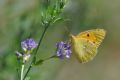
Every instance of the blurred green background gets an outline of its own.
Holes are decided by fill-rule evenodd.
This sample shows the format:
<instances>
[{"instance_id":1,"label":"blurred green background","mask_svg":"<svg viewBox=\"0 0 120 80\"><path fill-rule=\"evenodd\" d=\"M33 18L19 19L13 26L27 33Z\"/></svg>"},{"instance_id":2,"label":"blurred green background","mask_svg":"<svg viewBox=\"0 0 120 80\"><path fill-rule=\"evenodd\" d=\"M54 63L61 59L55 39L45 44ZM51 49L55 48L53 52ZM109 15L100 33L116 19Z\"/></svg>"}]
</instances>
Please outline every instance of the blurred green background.
<instances>
[{"instance_id":1,"label":"blurred green background","mask_svg":"<svg viewBox=\"0 0 120 80\"><path fill-rule=\"evenodd\" d=\"M30 73L29 76L31 76L30 80L119 80L120 78L120 24L120 1L118 0L68 0L68 1L62 14L63 16L64 17L70 19L70 21L63 22L59 22L49 27L41 46L40 47L38 55L38 58L42 59L47 58L54 54L55 54L55 43L62 40L66 40L68 39L68 35L65 29L66 25L67 26L72 34L77 34L82 31L90 29L99 28L103 28L107 31L107 35L105 39L100 47L98 51L98 55L96 56L94 60L86 64L80 64L73 55L70 59L61 60L57 59L51 59L45 62L43 65L34 67ZM41 6L45 6L45 0L0 0L0 80L17 80L17 76L16 71L18 65L17 62L15 55L15 51L19 48L20 41L24 40L27 35L28 37L31 31L32 33L32 37L38 42L40 36L44 28L39 25L40 20ZM54 0L50 0L53 2L54 4Z\"/></svg>"}]
</instances>

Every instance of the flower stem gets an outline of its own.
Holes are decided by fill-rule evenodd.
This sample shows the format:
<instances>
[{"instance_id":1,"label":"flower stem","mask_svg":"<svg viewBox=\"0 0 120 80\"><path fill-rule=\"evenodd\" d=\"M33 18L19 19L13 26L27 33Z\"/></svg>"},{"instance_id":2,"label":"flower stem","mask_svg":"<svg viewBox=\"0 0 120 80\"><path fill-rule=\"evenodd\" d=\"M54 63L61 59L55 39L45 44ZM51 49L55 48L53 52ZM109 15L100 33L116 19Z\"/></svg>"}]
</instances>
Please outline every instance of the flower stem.
<instances>
[{"instance_id":1,"label":"flower stem","mask_svg":"<svg viewBox=\"0 0 120 80\"><path fill-rule=\"evenodd\" d=\"M44 36L46 31L47 31L48 28L50 23L48 23L43 32L41 37L40 38L38 45L34 54L34 56L30 64L30 66L29 66L27 71L23 79L24 80L25 80L25 79L27 76L32 67L33 62L35 58L38 51L39 47L40 46Z\"/></svg>"},{"instance_id":2,"label":"flower stem","mask_svg":"<svg viewBox=\"0 0 120 80\"><path fill-rule=\"evenodd\" d=\"M23 79L24 73L23 75L24 71L24 64L22 64L21 73L21 80L23 80Z\"/></svg>"},{"instance_id":3,"label":"flower stem","mask_svg":"<svg viewBox=\"0 0 120 80\"><path fill-rule=\"evenodd\" d=\"M42 35L40 39L37 47L34 55L36 56L37 53L42 41L46 31L48 28L48 26L46 27L45 28Z\"/></svg>"}]
</instances>

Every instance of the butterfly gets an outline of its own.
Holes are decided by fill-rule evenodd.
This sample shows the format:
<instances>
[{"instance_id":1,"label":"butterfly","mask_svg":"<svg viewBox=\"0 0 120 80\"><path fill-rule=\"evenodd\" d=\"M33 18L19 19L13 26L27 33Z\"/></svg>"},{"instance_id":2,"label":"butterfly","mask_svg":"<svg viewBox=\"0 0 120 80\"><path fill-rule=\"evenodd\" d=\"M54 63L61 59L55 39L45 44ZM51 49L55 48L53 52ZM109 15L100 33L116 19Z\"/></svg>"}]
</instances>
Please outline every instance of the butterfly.
<instances>
[{"instance_id":1,"label":"butterfly","mask_svg":"<svg viewBox=\"0 0 120 80\"><path fill-rule=\"evenodd\" d=\"M85 63L92 60L96 55L97 53L98 48L103 40L106 34L106 31L103 29L91 29L93 30L89 30L82 32L75 36L71 34L70 37L70 41L72 50L72 54L73 52L77 58L78 59L80 63Z\"/></svg>"}]
</instances>

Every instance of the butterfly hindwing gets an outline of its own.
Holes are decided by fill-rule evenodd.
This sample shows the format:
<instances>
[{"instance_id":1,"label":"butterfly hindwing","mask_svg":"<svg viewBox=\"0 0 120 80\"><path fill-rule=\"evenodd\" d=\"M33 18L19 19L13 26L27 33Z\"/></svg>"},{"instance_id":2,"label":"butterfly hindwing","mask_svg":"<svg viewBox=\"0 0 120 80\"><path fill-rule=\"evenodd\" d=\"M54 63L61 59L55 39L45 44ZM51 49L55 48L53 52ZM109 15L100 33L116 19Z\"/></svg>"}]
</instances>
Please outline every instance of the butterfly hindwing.
<instances>
[{"instance_id":1,"label":"butterfly hindwing","mask_svg":"<svg viewBox=\"0 0 120 80\"><path fill-rule=\"evenodd\" d=\"M92 44L92 43L86 41L88 40L82 39L78 39L74 38L73 40L72 38L72 45L71 43L72 47L72 50L74 54L75 54L78 59L80 63L84 63L89 61L93 59L97 52L97 47Z\"/></svg>"}]
</instances>

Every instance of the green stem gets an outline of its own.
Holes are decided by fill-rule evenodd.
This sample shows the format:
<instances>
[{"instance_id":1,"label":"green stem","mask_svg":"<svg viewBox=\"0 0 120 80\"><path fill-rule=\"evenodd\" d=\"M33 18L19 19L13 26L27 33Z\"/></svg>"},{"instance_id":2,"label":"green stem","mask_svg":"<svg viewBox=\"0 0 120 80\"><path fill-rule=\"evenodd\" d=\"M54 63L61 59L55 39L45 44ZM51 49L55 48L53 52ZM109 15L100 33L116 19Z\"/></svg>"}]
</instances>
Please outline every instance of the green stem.
<instances>
[{"instance_id":1,"label":"green stem","mask_svg":"<svg viewBox=\"0 0 120 80\"><path fill-rule=\"evenodd\" d=\"M48 28L48 26L46 26L40 39L37 47L34 55L36 56L37 53L42 41L46 31Z\"/></svg>"},{"instance_id":2,"label":"green stem","mask_svg":"<svg viewBox=\"0 0 120 80\"><path fill-rule=\"evenodd\" d=\"M29 67L28 68L28 69L23 79L24 80L25 80L25 79L30 71L32 67L32 65L34 61L34 60L36 57L37 53L42 41L45 34L52 21L53 20L54 20L54 16L53 19L52 19L47 22L49 23L45 23L44 26L45 28L43 32L41 37L40 38L38 45L36 49L32 60Z\"/></svg>"},{"instance_id":3,"label":"green stem","mask_svg":"<svg viewBox=\"0 0 120 80\"><path fill-rule=\"evenodd\" d=\"M30 66L29 66L27 71L23 79L24 80L25 80L25 79L32 67L32 65L37 53L42 41L46 31L47 31L48 28L50 23L48 23L45 28L43 32L41 37L40 38L38 45L34 54L34 56L31 63L30 62Z\"/></svg>"},{"instance_id":4,"label":"green stem","mask_svg":"<svg viewBox=\"0 0 120 80\"><path fill-rule=\"evenodd\" d=\"M21 80L23 80L24 72L24 64L22 64L21 73Z\"/></svg>"},{"instance_id":5,"label":"green stem","mask_svg":"<svg viewBox=\"0 0 120 80\"><path fill-rule=\"evenodd\" d=\"M59 58L55 55L52 56L43 60L44 61L46 61L53 58Z\"/></svg>"}]
</instances>

